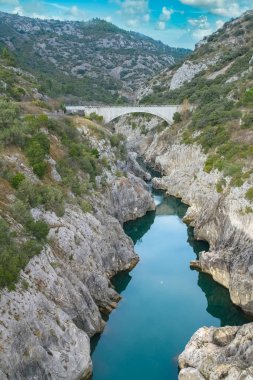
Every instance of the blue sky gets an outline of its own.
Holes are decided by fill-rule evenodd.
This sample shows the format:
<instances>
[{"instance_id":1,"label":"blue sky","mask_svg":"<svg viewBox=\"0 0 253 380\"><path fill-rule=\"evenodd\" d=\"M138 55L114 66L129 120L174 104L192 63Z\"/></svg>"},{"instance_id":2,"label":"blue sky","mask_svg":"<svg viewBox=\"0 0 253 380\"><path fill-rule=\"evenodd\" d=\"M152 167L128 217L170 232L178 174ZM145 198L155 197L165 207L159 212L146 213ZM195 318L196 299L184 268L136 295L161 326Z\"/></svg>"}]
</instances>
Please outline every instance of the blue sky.
<instances>
[{"instance_id":1,"label":"blue sky","mask_svg":"<svg viewBox=\"0 0 253 380\"><path fill-rule=\"evenodd\" d=\"M221 27L223 23L233 17L237 17L243 12L249 9L253 9L253 0L82 0L76 0L72 1L68 0L37 0L0 0L0 10L12 13L18 13L26 16L44 18L51 18L63 20L88 20L95 17L102 18L128 30L134 30L158 39L171 46L180 47L188 47L193 48L196 42Z\"/></svg>"}]
</instances>

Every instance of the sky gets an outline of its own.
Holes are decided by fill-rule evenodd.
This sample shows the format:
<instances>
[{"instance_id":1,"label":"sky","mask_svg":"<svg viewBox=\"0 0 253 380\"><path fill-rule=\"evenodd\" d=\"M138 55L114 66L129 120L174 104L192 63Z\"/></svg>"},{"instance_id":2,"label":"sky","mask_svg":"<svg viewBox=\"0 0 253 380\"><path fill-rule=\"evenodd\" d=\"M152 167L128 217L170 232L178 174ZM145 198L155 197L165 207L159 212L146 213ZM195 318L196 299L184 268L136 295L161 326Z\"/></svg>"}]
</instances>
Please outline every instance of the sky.
<instances>
[{"instance_id":1,"label":"sky","mask_svg":"<svg viewBox=\"0 0 253 380\"><path fill-rule=\"evenodd\" d=\"M56 19L61 20L77 20L86 21L97 17L113 23L122 28L142 33L161 41L171 46L178 47L194 48L195 43L219 28L227 21L233 17L236 17L247 10L253 9L253 0L81 0L44 0L0 0L0 10L3 11L31 17Z\"/></svg>"}]
</instances>

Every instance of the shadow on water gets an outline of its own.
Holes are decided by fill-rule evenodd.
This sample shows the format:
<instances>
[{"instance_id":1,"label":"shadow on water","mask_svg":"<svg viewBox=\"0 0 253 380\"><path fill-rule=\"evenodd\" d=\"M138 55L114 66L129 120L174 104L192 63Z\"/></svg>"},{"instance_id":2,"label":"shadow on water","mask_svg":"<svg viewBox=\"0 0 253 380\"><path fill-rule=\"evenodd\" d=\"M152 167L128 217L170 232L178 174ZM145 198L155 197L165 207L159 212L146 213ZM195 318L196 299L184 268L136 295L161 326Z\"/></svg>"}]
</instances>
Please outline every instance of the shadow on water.
<instances>
[{"instance_id":1,"label":"shadow on water","mask_svg":"<svg viewBox=\"0 0 253 380\"><path fill-rule=\"evenodd\" d=\"M205 295L207 300L207 312L214 317L220 320L220 326L233 325L241 325L245 323L252 321L252 317L248 316L242 312L240 308L234 305L231 301L228 289L214 281L210 275L203 273L199 273L198 278L198 285L201 289ZM194 229L188 225L187 231L188 235L188 243L192 248L198 258L200 252L209 250L209 244L204 241L199 241L194 238Z\"/></svg>"},{"instance_id":2,"label":"shadow on water","mask_svg":"<svg viewBox=\"0 0 253 380\"><path fill-rule=\"evenodd\" d=\"M194 236L194 228L189 226L188 225L187 230L188 237L187 241L192 248L198 259L199 257L199 253L203 251L208 251L209 249L209 245L206 241L196 240Z\"/></svg>"},{"instance_id":3,"label":"shadow on water","mask_svg":"<svg viewBox=\"0 0 253 380\"><path fill-rule=\"evenodd\" d=\"M241 325L252 321L252 317L248 316L242 312L242 310L231 302L228 290L219 284L214 281L210 275L202 273L199 273L198 281L198 285L204 293L206 297L208 305L206 311L214 317L220 319L220 326L232 325Z\"/></svg>"},{"instance_id":4,"label":"shadow on water","mask_svg":"<svg viewBox=\"0 0 253 380\"><path fill-rule=\"evenodd\" d=\"M149 230L154 222L156 214L155 210L150 212L148 212L145 216L134 221L130 221L125 223L124 226L124 231L133 241L135 245Z\"/></svg>"}]
</instances>

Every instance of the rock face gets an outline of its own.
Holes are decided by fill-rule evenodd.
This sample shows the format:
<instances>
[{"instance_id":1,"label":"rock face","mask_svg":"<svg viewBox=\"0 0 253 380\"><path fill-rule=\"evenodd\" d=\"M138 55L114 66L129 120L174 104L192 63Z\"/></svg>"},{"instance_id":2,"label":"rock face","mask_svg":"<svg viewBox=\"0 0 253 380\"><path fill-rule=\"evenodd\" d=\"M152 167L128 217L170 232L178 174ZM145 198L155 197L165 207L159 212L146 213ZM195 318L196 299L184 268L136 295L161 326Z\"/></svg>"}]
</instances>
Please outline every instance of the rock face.
<instances>
[{"instance_id":1,"label":"rock face","mask_svg":"<svg viewBox=\"0 0 253 380\"><path fill-rule=\"evenodd\" d=\"M219 171L205 172L203 168L206 158L199 146L180 144L178 139L171 136L169 130L160 135L156 136L152 143L148 146L144 153L147 160L163 173L163 178L156 178L152 181L156 187L164 189L170 194L180 198L190 206L185 217L186 221L190 222L195 228L195 234L197 238L208 241L210 245L210 252L202 252L198 264L202 271L211 274L216 281L228 288L233 302L242 308L245 312L253 313L253 290L252 273L253 245L253 219L252 214L245 211L251 205L245 198L245 193L250 186L252 178L239 188L225 188L222 193L217 193L216 186L222 175Z\"/></svg>"},{"instance_id":2,"label":"rock face","mask_svg":"<svg viewBox=\"0 0 253 380\"><path fill-rule=\"evenodd\" d=\"M52 212L46 212L41 209L32 209L34 219L45 219L50 227L50 242L39 256L33 258L22 273L20 281L13 292L5 290L1 291L0 308L1 312L0 319L1 352L0 357L0 379L89 379L92 372L89 338L98 332L102 331L105 323L100 312L108 313L115 307L120 297L110 284L110 278L118 272L132 269L139 260L134 251L132 242L124 233L121 222L141 216L154 207L153 201L142 180L136 178L130 173L128 178L121 178L114 181L103 196L95 196L92 203L94 208L93 214L83 212L76 206L69 205L62 217L58 217Z\"/></svg>"},{"instance_id":3,"label":"rock face","mask_svg":"<svg viewBox=\"0 0 253 380\"><path fill-rule=\"evenodd\" d=\"M171 82L170 87L171 91L179 88L186 82L190 82L197 74L203 70L207 69L208 65L205 63L197 63L197 64L190 61L186 61L176 72L173 76Z\"/></svg>"},{"instance_id":4,"label":"rock face","mask_svg":"<svg viewBox=\"0 0 253 380\"><path fill-rule=\"evenodd\" d=\"M229 380L240 379L253 379L253 371L252 360L253 348L252 341L253 337L252 324L247 324L240 327L208 328L204 327L200 329L195 333L186 347L184 352L179 357L179 363L181 370L179 376L179 380L184 380L225 379Z\"/></svg>"}]
</instances>

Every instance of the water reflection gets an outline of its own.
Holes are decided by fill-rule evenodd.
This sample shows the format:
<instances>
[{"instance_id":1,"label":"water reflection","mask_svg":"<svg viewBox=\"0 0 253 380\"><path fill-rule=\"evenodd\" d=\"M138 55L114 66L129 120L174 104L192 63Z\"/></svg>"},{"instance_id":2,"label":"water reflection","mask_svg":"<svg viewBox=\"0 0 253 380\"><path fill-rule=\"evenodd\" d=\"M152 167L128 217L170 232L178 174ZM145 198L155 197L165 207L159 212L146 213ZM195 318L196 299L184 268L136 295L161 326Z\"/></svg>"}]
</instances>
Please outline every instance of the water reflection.
<instances>
[{"instance_id":1,"label":"water reflection","mask_svg":"<svg viewBox=\"0 0 253 380\"><path fill-rule=\"evenodd\" d=\"M209 249L209 245L207 242L199 240L196 240L194 236L194 229L188 225L187 230L188 237L187 241L192 248L198 259L199 255L199 253L203 251L208 251Z\"/></svg>"},{"instance_id":2,"label":"water reflection","mask_svg":"<svg viewBox=\"0 0 253 380\"><path fill-rule=\"evenodd\" d=\"M137 219L138 220L128 222L124 224L124 231L133 241L135 245L139 239L140 240L149 230L154 222L156 214L156 212L155 211L151 211L146 214L145 217Z\"/></svg>"},{"instance_id":3,"label":"water reflection","mask_svg":"<svg viewBox=\"0 0 253 380\"><path fill-rule=\"evenodd\" d=\"M205 294L207 301L208 305L206 310L210 314L216 318L219 318L221 326L230 325L240 325L252 321L252 318L242 313L241 309L237 307L231 302L228 290L214 281L209 274L199 273L198 285L202 290Z\"/></svg>"}]
</instances>

